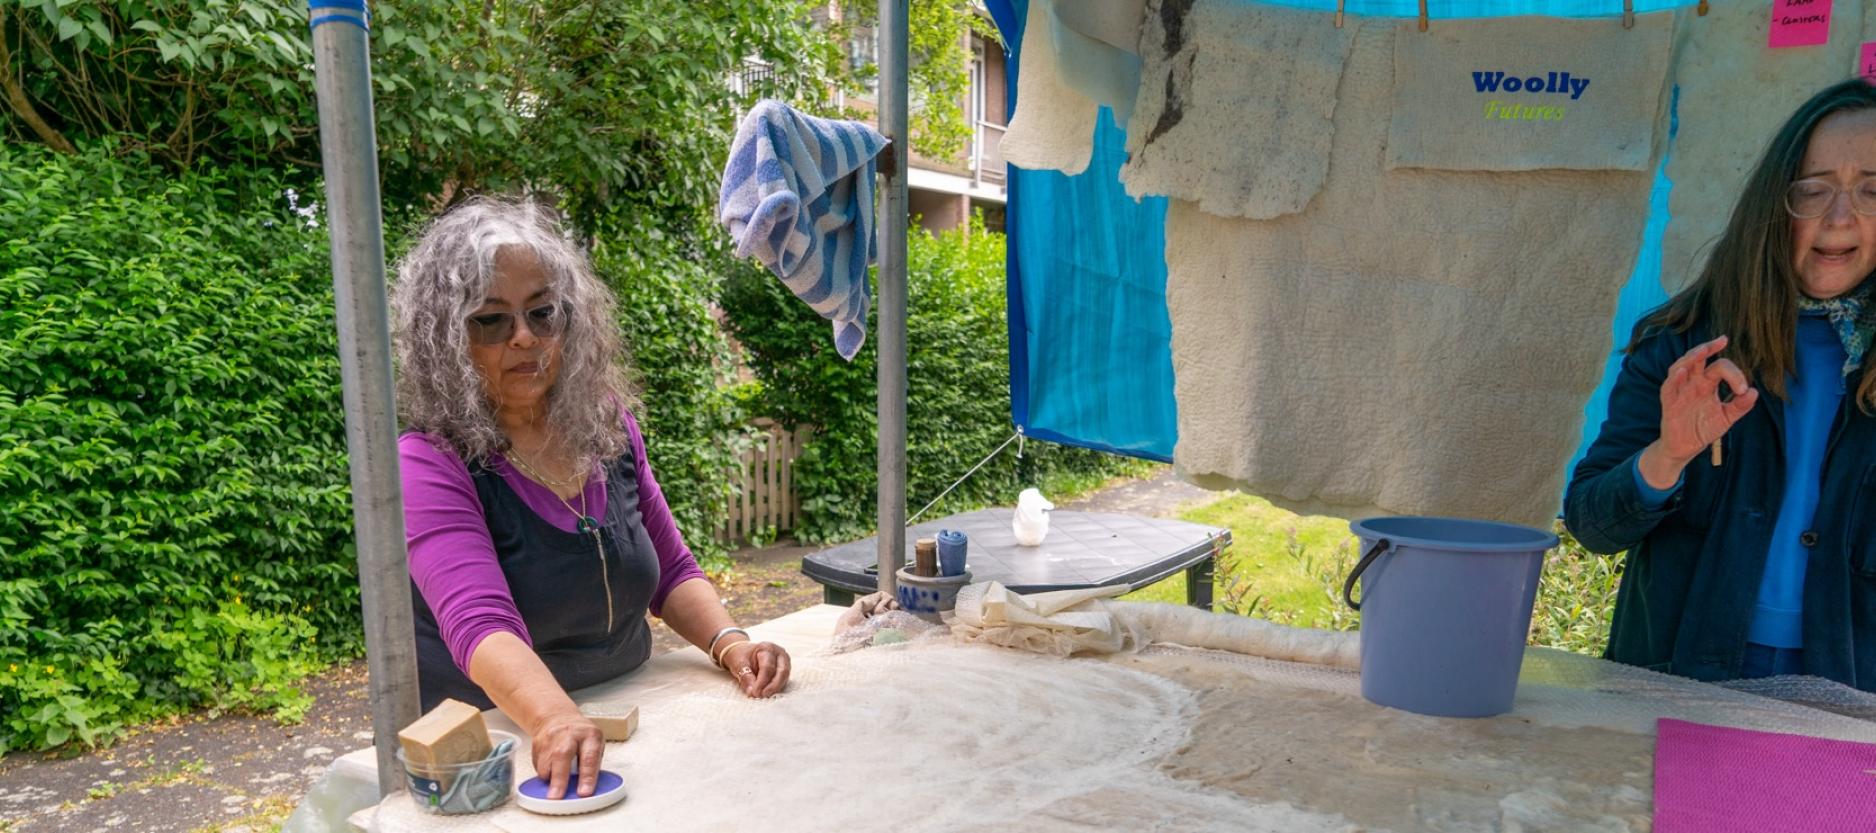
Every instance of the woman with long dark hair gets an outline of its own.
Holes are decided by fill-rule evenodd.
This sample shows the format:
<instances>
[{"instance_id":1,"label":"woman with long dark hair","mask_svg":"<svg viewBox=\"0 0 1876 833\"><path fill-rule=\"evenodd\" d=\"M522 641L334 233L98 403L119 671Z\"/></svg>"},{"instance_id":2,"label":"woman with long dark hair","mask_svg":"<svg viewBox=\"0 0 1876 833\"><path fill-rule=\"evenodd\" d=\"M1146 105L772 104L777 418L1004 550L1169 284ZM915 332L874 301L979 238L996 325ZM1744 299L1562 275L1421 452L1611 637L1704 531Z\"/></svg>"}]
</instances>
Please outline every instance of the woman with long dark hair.
<instances>
[{"instance_id":1,"label":"woman with long dark hair","mask_svg":"<svg viewBox=\"0 0 1876 833\"><path fill-rule=\"evenodd\" d=\"M1826 677L1865 690L1876 690L1876 373L1868 372L1866 354L1876 322L1870 277L1876 270L1876 87L1857 79L1827 88L1800 106L1781 128L1749 177L1726 228L1696 281L1637 325L1599 436L1574 473L1565 501L1565 524L1587 548L1604 554L1628 549L1607 655L1614 660L1705 680L1797 674Z\"/></svg>"}]
</instances>

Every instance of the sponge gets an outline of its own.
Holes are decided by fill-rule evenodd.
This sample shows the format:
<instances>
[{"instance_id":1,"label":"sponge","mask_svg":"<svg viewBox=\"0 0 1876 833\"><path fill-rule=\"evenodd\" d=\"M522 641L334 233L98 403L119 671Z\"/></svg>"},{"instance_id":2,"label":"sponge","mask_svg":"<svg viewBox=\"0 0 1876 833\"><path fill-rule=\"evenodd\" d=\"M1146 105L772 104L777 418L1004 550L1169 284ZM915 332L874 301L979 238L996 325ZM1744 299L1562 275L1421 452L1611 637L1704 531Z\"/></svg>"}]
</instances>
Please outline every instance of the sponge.
<instances>
[{"instance_id":1,"label":"sponge","mask_svg":"<svg viewBox=\"0 0 1876 833\"><path fill-rule=\"evenodd\" d=\"M480 710L469 704L451 699L447 699L397 734L406 759L413 767L426 768L476 762L486 759L492 752L491 742Z\"/></svg>"},{"instance_id":2,"label":"sponge","mask_svg":"<svg viewBox=\"0 0 1876 833\"><path fill-rule=\"evenodd\" d=\"M636 705L629 706L616 703L588 703L580 706L581 713L594 723L602 732L606 741L625 741L636 731L640 711Z\"/></svg>"}]
</instances>

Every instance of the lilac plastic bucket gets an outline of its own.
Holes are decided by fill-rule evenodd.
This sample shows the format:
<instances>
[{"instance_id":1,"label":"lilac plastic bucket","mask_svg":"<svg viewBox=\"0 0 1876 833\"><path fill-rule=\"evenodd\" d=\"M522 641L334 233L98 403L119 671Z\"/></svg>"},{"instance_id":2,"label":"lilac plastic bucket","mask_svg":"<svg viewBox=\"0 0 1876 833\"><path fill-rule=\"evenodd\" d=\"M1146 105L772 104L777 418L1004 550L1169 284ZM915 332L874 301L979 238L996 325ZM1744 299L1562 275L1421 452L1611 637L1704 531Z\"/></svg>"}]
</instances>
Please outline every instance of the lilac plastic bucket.
<instances>
[{"instance_id":1,"label":"lilac plastic bucket","mask_svg":"<svg viewBox=\"0 0 1876 833\"><path fill-rule=\"evenodd\" d=\"M1487 717L1511 710L1544 556L1559 540L1554 533L1517 525L1465 519L1422 517L1386 517L1352 521L1350 530L1361 539L1364 555L1344 584L1345 600L1361 613L1361 686L1363 697L1377 704L1434 716ZM1355 601L1351 592L1358 577L1362 587L1362 600Z\"/></svg>"}]
</instances>

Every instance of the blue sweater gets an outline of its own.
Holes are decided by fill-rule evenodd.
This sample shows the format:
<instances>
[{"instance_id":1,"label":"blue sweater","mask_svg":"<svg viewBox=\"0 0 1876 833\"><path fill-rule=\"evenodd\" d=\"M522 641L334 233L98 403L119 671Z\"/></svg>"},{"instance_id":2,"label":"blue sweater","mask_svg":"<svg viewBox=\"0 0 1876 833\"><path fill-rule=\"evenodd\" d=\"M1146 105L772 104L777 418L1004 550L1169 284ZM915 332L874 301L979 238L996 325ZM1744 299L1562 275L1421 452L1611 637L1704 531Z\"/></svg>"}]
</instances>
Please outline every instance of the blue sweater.
<instances>
[{"instance_id":1,"label":"blue sweater","mask_svg":"<svg viewBox=\"0 0 1876 833\"><path fill-rule=\"evenodd\" d=\"M1797 332L1797 366L1795 376L1787 379L1787 399L1784 404L1784 467L1786 484L1748 633L1748 642L1780 648L1802 648L1802 599L1809 549L1803 538L1811 528L1819 499L1819 485L1827 438L1846 391L1841 369L1847 357L1839 338L1823 315L1806 313L1799 317ZM1631 468L1645 504L1658 509L1679 489L1680 483L1667 490L1652 489L1640 475L1638 454Z\"/></svg>"}]
</instances>

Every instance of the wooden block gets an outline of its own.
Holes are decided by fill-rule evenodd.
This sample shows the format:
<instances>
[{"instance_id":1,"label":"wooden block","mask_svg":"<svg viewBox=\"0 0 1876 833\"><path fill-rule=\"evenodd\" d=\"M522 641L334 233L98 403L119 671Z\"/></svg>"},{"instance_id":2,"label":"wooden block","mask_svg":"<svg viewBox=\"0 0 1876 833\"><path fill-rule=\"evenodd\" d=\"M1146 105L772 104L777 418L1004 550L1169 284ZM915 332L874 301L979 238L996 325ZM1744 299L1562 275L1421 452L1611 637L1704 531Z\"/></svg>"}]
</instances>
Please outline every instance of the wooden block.
<instances>
[{"instance_id":1,"label":"wooden block","mask_svg":"<svg viewBox=\"0 0 1876 833\"><path fill-rule=\"evenodd\" d=\"M612 742L628 740L638 726L639 710L636 705L628 706L616 703L587 703L580 707L581 713L597 725L601 730L606 741Z\"/></svg>"},{"instance_id":2,"label":"wooden block","mask_svg":"<svg viewBox=\"0 0 1876 833\"><path fill-rule=\"evenodd\" d=\"M398 735L406 760L419 767L468 763L483 760L492 753L492 745L480 710L470 704L448 699L401 731Z\"/></svg>"}]
</instances>

